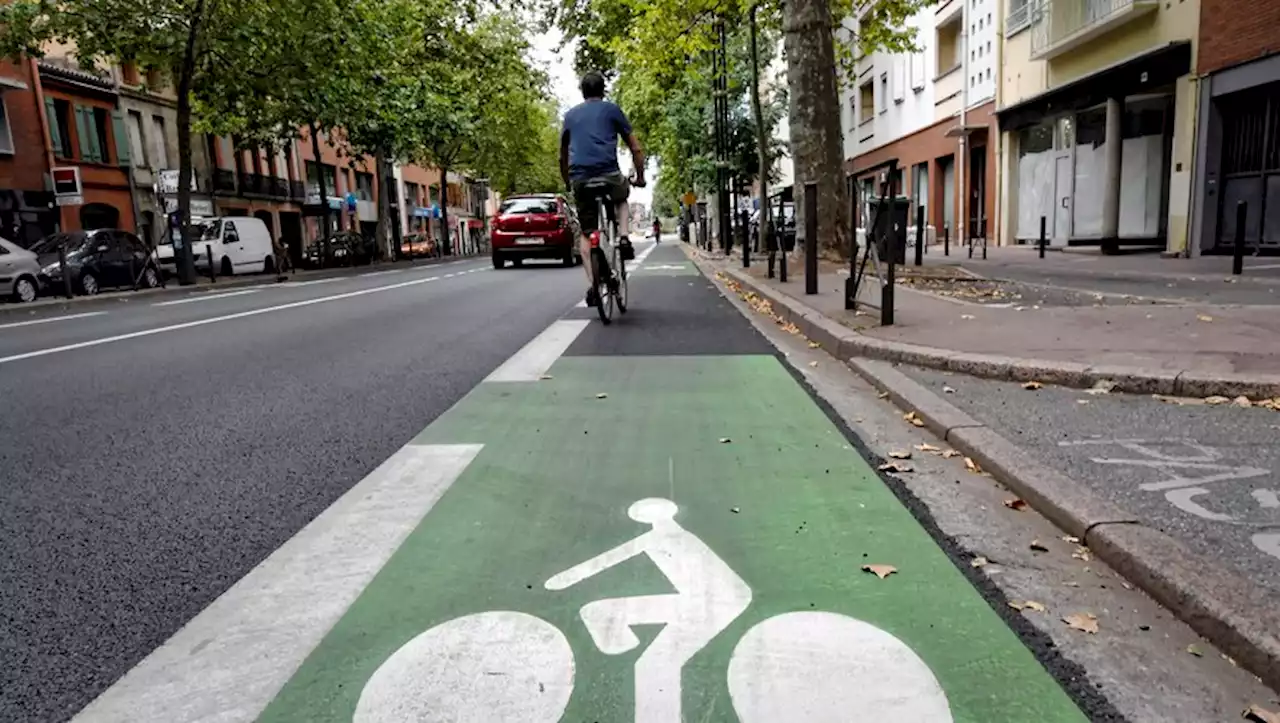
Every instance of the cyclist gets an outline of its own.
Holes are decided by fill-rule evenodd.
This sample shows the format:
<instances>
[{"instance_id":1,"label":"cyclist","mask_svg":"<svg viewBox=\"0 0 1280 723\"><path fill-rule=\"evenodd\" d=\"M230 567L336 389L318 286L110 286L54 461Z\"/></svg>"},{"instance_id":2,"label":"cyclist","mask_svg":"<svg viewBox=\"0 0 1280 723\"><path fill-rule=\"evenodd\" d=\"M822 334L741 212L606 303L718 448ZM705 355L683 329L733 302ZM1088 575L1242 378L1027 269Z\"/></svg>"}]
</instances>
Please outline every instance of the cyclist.
<instances>
[{"instance_id":1,"label":"cyclist","mask_svg":"<svg viewBox=\"0 0 1280 723\"><path fill-rule=\"evenodd\" d=\"M567 112L564 119L560 148L560 168L563 181L572 191L578 212L581 253L589 283L587 304L594 307L599 301L592 269L589 235L600 228L597 199L585 188L589 182L603 180L608 183L609 197L615 205L619 232L619 254L624 261L635 257L629 237L629 210L627 202L631 185L644 187L644 153L625 114L616 104L604 100L605 80L601 73L592 70L582 77L580 87L585 101ZM629 184L618 164L617 142L619 137L624 139L631 153L635 178Z\"/></svg>"}]
</instances>

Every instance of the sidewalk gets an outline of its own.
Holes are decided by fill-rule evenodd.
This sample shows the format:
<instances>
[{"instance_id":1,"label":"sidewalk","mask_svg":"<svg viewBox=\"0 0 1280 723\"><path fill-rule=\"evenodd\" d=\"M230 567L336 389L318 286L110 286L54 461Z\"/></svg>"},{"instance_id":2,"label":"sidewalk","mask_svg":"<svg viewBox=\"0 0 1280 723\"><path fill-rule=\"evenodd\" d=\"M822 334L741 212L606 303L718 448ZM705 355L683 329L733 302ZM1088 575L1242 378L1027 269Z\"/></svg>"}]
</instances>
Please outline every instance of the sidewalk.
<instances>
[{"instance_id":1,"label":"sidewalk","mask_svg":"<svg viewBox=\"0 0 1280 723\"><path fill-rule=\"evenodd\" d=\"M792 260L788 283L766 278L766 259L758 258L744 271L740 261L698 251L700 257L778 305L804 307L801 313L812 312L859 333L851 342L861 355L1000 379L1033 380L1088 387L1103 379L1116 382L1118 391L1205 397L1215 395L1266 398L1280 396L1280 316L1274 306L1155 301L1014 284L1021 297L1007 296L996 306L915 290L898 279L894 327L879 326L879 312L868 310L855 313L844 310L844 290L848 270L824 261L820 264L819 295L804 295L803 263ZM863 301L879 304L879 283L868 275Z\"/></svg>"}]
</instances>

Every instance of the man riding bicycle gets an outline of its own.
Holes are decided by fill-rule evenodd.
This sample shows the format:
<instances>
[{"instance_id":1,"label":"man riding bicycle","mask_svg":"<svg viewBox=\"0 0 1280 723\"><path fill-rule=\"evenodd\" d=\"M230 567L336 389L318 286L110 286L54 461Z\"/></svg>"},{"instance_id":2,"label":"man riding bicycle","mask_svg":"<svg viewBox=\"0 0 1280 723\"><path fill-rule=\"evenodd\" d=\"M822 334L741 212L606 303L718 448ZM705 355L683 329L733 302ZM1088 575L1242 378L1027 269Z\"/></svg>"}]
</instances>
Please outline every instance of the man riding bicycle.
<instances>
[{"instance_id":1,"label":"man riding bicycle","mask_svg":"<svg viewBox=\"0 0 1280 723\"><path fill-rule=\"evenodd\" d=\"M644 153L625 114L616 104L604 100L605 80L601 73L592 70L582 78L580 86L585 101L566 113L561 137L560 164L562 180L573 193L580 226L580 249L589 283L587 305L594 306L600 303L592 270L589 235L600 228L596 188L602 181L607 188L606 197L615 204L619 233L619 254L624 261L634 257L634 250L629 238L629 208L627 202L631 185L644 187ZM617 139L622 137L630 149L635 172L630 184L622 174L617 157Z\"/></svg>"}]
</instances>

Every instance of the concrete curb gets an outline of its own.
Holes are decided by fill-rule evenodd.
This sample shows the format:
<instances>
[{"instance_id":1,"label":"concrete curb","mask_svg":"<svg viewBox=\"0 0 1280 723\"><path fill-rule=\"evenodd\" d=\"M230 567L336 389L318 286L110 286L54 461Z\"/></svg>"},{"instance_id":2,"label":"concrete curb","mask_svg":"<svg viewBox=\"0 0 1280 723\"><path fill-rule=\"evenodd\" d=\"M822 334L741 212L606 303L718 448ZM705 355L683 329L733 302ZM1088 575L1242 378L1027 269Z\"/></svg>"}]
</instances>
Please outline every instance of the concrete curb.
<instances>
[{"instance_id":1,"label":"concrete curb","mask_svg":"<svg viewBox=\"0 0 1280 723\"><path fill-rule=\"evenodd\" d=\"M1080 538L1100 558L1274 689L1280 690L1280 612L1269 591L1197 555L1171 537L1140 523L1138 519L1092 492L1087 486L1053 469L884 361L862 358L856 333L798 304L790 305L729 271L735 280L773 302L775 312L887 395L900 408L915 412L932 432L975 461L983 469L1065 532ZM1011 362L991 362L968 355L942 353L939 363L925 365L962 371L969 364L986 364L983 370L1001 369L1008 379L1034 370L1041 381L1087 373L1092 368L1077 364L1078 370L1062 371L1057 364L1039 370ZM1170 383L1166 376L1152 383L1130 373L1126 378L1133 385Z\"/></svg>"},{"instance_id":2,"label":"concrete curb","mask_svg":"<svg viewBox=\"0 0 1280 723\"><path fill-rule=\"evenodd\" d=\"M166 287L134 291L128 290L106 292L95 296L53 297L26 304L10 303L0 303L0 318L21 314L31 314L48 311L75 312L88 311L138 300L147 301L194 293L216 293L220 291L260 286L271 286L281 283L273 275L255 274L220 279L215 283L200 283L188 286L181 286L175 281L169 281ZM382 271L391 269L436 266L455 261L463 261L481 258L481 256L462 256L443 259L420 259L415 262L389 262L367 266L301 271L288 280L307 281L330 278L354 277L373 271Z\"/></svg>"},{"instance_id":3,"label":"concrete curb","mask_svg":"<svg viewBox=\"0 0 1280 723\"><path fill-rule=\"evenodd\" d=\"M1280 374L1214 374L1197 371L1102 365L963 352L880 339L861 334L830 319L791 296L778 292L737 269L712 267L706 260L694 257L708 273L721 272L757 295L770 301L774 311L803 330L822 319L835 327L830 336L839 337L840 359L856 356L962 373L973 376L1010 381L1036 381L1062 386L1089 388L1101 381L1115 382L1115 392L1194 397L1223 396L1230 397L1245 396L1258 399L1280 397ZM828 350L836 347L823 343Z\"/></svg>"}]
</instances>

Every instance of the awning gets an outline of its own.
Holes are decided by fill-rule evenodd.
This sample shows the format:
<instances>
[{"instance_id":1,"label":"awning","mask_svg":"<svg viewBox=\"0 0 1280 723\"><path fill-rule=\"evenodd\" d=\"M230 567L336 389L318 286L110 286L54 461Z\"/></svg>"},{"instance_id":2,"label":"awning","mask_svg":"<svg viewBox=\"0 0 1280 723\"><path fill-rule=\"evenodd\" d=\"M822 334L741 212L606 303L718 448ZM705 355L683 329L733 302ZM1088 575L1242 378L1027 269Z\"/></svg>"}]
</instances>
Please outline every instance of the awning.
<instances>
[{"instance_id":1,"label":"awning","mask_svg":"<svg viewBox=\"0 0 1280 723\"><path fill-rule=\"evenodd\" d=\"M1037 124L1048 117L1090 108L1105 102L1110 98L1121 98L1146 92L1173 82L1178 78L1191 72L1192 43L1184 40L1171 43L1126 59L1088 75L1050 89L1031 98L995 111L1001 131L1011 131Z\"/></svg>"}]
</instances>

